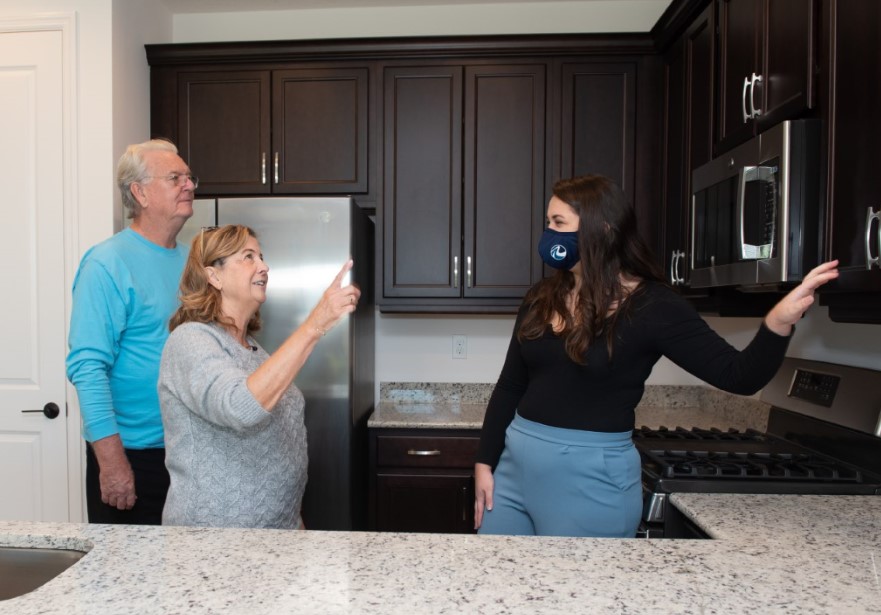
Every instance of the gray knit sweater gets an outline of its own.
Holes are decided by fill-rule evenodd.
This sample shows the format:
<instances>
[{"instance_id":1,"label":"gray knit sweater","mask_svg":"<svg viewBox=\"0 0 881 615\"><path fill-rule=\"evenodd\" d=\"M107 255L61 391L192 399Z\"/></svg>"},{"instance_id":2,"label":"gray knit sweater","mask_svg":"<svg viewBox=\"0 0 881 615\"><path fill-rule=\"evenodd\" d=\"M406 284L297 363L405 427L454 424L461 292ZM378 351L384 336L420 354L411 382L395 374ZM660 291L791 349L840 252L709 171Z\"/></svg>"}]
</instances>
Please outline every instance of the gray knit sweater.
<instances>
[{"instance_id":1,"label":"gray knit sweater","mask_svg":"<svg viewBox=\"0 0 881 615\"><path fill-rule=\"evenodd\" d=\"M303 395L293 384L270 413L262 409L246 386L246 380L269 356L254 340L250 341L258 350L245 349L222 327L216 324L186 323L173 330L162 354L158 389L166 442L166 465L170 473L171 483L163 513L163 525L265 528L297 528L300 522L301 501L307 478L307 451Z\"/></svg>"}]
</instances>

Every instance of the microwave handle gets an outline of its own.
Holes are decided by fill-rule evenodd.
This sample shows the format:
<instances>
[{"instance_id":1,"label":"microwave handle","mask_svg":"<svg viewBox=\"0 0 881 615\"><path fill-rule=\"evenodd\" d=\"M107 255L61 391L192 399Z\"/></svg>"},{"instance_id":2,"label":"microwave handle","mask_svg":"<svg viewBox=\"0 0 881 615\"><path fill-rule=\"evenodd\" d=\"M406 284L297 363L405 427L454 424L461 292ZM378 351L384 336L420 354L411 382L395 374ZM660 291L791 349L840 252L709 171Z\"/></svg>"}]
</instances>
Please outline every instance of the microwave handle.
<instances>
[{"instance_id":1,"label":"microwave handle","mask_svg":"<svg viewBox=\"0 0 881 615\"><path fill-rule=\"evenodd\" d=\"M735 220L737 225L735 236L737 244L735 247L735 254L742 255L744 243L744 223L745 209L746 187L747 177L749 173L754 171L758 168L754 166L744 166L739 168L738 173L739 180L737 187Z\"/></svg>"}]
</instances>

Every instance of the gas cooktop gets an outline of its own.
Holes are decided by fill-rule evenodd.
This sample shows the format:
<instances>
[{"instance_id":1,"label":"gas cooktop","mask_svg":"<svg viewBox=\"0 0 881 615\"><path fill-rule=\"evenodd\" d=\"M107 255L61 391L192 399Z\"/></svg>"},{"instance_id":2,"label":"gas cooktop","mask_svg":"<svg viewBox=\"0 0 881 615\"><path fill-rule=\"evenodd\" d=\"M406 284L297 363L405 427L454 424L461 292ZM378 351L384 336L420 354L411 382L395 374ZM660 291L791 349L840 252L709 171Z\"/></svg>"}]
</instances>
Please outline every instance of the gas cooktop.
<instances>
[{"instance_id":1,"label":"gas cooktop","mask_svg":"<svg viewBox=\"0 0 881 615\"><path fill-rule=\"evenodd\" d=\"M767 433L751 429L639 427L633 431L634 442L641 455L646 522L663 521L667 493L850 494L881 495L881 422L881 372L799 359L787 358L776 376L762 392L761 399L771 405Z\"/></svg>"}]
</instances>

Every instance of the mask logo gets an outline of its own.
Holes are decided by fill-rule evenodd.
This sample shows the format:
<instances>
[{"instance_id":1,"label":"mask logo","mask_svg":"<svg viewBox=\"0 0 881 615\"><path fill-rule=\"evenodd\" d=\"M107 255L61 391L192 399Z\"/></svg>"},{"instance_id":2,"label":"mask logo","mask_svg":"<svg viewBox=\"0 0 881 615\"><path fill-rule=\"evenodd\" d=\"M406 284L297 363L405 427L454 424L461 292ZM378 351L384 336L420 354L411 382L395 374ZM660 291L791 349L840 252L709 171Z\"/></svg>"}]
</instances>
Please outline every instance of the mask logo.
<instances>
[{"instance_id":1,"label":"mask logo","mask_svg":"<svg viewBox=\"0 0 881 615\"><path fill-rule=\"evenodd\" d=\"M545 229L539 242L538 251L543 261L549 266L556 269L571 269L580 259L578 247L578 232L558 232L548 228Z\"/></svg>"},{"instance_id":2,"label":"mask logo","mask_svg":"<svg viewBox=\"0 0 881 615\"><path fill-rule=\"evenodd\" d=\"M567 255L567 251L565 247L561 245L557 244L552 247L550 251L550 257L557 261L561 261L565 259Z\"/></svg>"}]
</instances>

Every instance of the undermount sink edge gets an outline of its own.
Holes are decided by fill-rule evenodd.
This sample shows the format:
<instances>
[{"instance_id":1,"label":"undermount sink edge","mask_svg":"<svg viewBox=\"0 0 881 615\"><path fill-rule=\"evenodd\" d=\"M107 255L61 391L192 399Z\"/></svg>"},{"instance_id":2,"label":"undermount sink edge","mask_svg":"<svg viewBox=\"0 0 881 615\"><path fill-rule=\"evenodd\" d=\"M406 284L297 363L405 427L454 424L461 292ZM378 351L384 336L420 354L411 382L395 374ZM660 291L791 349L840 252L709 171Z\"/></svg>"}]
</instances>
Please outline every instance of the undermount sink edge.
<instances>
[{"instance_id":1,"label":"undermount sink edge","mask_svg":"<svg viewBox=\"0 0 881 615\"><path fill-rule=\"evenodd\" d=\"M66 537L3 535L0 539L0 603L29 594L57 577L76 564L89 553L94 546L91 542L76 538Z\"/></svg>"}]
</instances>

